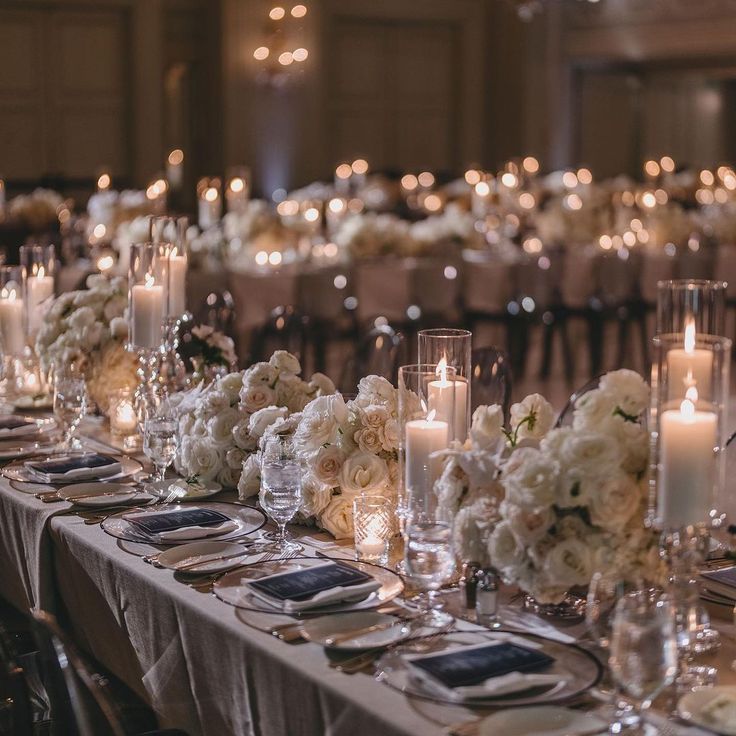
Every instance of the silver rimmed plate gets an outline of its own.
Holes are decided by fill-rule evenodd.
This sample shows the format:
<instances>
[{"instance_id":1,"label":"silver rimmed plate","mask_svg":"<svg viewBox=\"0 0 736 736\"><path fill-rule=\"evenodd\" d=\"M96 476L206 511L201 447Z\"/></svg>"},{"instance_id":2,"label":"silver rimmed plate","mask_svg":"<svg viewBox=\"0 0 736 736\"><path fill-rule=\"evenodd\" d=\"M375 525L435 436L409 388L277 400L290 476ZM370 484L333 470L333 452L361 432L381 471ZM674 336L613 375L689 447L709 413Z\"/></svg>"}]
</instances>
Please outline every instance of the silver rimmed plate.
<instances>
[{"instance_id":1,"label":"silver rimmed plate","mask_svg":"<svg viewBox=\"0 0 736 736\"><path fill-rule=\"evenodd\" d=\"M205 573L212 574L224 572L240 565L250 554L249 550L242 545L234 542L208 541L200 541L181 545L168 549L157 556L155 565L186 575L200 575Z\"/></svg>"},{"instance_id":2,"label":"silver rimmed plate","mask_svg":"<svg viewBox=\"0 0 736 736\"><path fill-rule=\"evenodd\" d=\"M217 580L213 587L214 594L223 601L239 608L273 614L280 612L252 594L249 583L260 578L279 573L287 573L322 565L329 561L352 566L372 576L381 583L381 587L360 601L337 603L304 611L303 616L351 611L368 610L379 606L393 599L403 591L404 585L399 575L387 568L365 562L308 557L298 557L289 559L256 562L245 567L227 574Z\"/></svg>"},{"instance_id":3,"label":"silver rimmed plate","mask_svg":"<svg viewBox=\"0 0 736 736\"><path fill-rule=\"evenodd\" d=\"M143 465L138 461L126 455L115 456L111 455L121 466L120 471L112 475L95 478L95 477L82 479L56 480L47 482L36 478L26 465L27 460L20 460L8 464L1 469L2 474L10 480L25 483L41 484L51 486L63 486L81 482L110 481L119 481L130 477L141 471ZM55 456L51 455L42 458L46 460L53 460Z\"/></svg>"},{"instance_id":4,"label":"silver rimmed plate","mask_svg":"<svg viewBox=\"0 0 736 736\"><path fill-rule=\"evenodd\" d=\"M146 482L146 490L150 493L160 498L171 498L177 502L190 501L195 501L210 497L222 491L222 485L215 481L206 481L189 483L184 479L165 479L164 481Z\"/></svg>"},{"instance_id":5,"label":"silver rimmed plate","mask_svg":"<svg viewBox=\"0 0 736 736\"><path fill-rule=\"evenodd\" d=\"M257 508L237 504L206 502L197 505L202 507L220 512L236 523L236 528L219 536L206 537L210 541L232 541L252 534L263 526L266 522L266 515ZM109 516L103 520L101 527L112 536L126 541L167 546L177 546L197 541L201 542L205 539L197 540L190 539L182 540L162 540L157 534L148 535L134 527L122 517L132 512L128 509ZM141 508L140 511L151 512L190 510L191 507L178 504L155 505L148 508Z\"/></svg>"},{"instance_id":6,"label":"silver rimmed plate","mask_svg":"<svg viewBox=\"0 0 736 736\"><path fill-rule=\"evenodd\" d=\"M15 414L6 418L14 418L28 423L26 426L22 426L12 431L0 431L0 442L37 441L35 442L47 441L49 433L55 429L56 425L56 421L52 418L43 418L28 416L20 414Z\"/></svg>"},{"instance_id":7,"label":"silver rimmed plate","mask_svg":"<svg viewBox=\"0 0 736 736\"><path fill-rule=\"evenodd\" d=\"M62 487L58 493L59 498L79 506L93 507L148 503L153 500L152 496L136 487L115 482L82 482Z\"/></svg>"},{"instance_id":8,"label":"silver rimmed plate","mask_svg":"<svg viewBox=\"0 0 736 736\"><path fill-rule=\"evenodd\" d=\"M736 687L732 685L717 686L697 688L681 697L677 706L677 711L681 718L715 733L725 736L736 736L736 725L730 716L736 707Z\"/></svg>"},{"instance_id":9,"label":"silver rimmed plate","mask_svg":"<svg viewBox=\"0 0 736 736\"><path fill-rule=\"evenodd\" d=\"M530 634L480 631L450 633L440 638L431 638L431 649L427 649L422 639L414 640L390 649L377 663L378 680L408 696L439 703L472 707L504 707L556 703L576 697L597 684L602 674L602 667L594 655L574 644L566 644ZM408 663L407 656L432 652L437 653L463 646L472 646L510 637L513 636L512 642L523 645L526 640L529 646L551 656L555 660L543 673L559 676L557 682L495 696L486 696L460 702L437 694L415 677Z\"/></svg>"}]
</instances>

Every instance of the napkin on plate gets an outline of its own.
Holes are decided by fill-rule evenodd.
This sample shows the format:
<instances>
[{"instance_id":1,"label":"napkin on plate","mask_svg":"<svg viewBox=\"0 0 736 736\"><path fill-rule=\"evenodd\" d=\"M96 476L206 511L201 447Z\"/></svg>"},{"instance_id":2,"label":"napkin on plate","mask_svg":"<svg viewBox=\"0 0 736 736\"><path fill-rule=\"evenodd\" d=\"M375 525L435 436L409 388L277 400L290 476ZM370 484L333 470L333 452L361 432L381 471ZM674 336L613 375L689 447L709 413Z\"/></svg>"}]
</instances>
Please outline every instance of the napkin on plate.
<instances>
[{"instance_id":1,"label":"napkin on plate","mask_svg":"<svg viewBox=\"0 0 736 736\"><path fill-rule=\"evenodd\" d=\"M235 530L239 527L236 521L231 519L214 526L192 526L161 532L157 535L161 541L179 541L192 540L226 534Z\"/></svg>"},{"instance_id":2,"label":"napkin on plate","mask_svg":"<svg viewBox=\"0 0 736 736\"><path fill-rule=\"evenodd\" d=\"M0 439L5 439L19 437L24 437L33 434L38 433L39 429L38 424L19 417L9 416L0 418Z\"/></svg>"},{"instance_id":3,"label":"napkin on plate","mask_svg":"<svg viewBox=\"0 0 736 736\"><path fill-rule=\"evenodd\" d=\"M496 697L537 687L558 685L564 681L559 674L520 671L526 669L542 669L554 662L553 658L535 648L528 648L507 640L456 648L427 655L414 655L405 657L413 677L430 692L451 701L457 702L486 697Z\"/></svg>"},{"instance_id":4,"label":"napkin on plate","mask_svg":"<svg viewBox=\"0 0 736 736\"><path fill-rule=\"evenodd\" d=\"M381 587L381 583L368 574L349 566L328 562L323 565L319 565L301 570L267 576L249 583L249 589L254 596L267 605L288 614L304 611L340 602L350 602L362 600Z\"/></svg>"},{"instance_id":5,"label":"napkin on plate","mask_svg":"<svg viewBox=\"0 0 736 736\"><path fill-rule=\"evenodd\" d=\"M59 457L40 462L36 461L30 461L24 464L33 477L44 482L82 480L107 478L120 473L122 469L121 463L112 457L96 453L88 453L83 455Z\"/></svg>"}]
</instances>

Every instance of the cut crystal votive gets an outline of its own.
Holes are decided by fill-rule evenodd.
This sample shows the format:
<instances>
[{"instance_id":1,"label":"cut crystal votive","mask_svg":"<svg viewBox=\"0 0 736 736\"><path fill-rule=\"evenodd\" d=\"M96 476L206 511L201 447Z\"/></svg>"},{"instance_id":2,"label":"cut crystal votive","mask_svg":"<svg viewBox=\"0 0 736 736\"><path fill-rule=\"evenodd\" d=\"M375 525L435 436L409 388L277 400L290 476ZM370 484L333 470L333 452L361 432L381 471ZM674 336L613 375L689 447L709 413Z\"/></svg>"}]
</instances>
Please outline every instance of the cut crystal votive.
<instances>
[{"instance_id":1,"label":"cut crystal votive","mask_svg":"<svg viewBox=\"0 0 736 736\"><path fill-rule=\"evenodd\" d=\"M393 534L393 528L394 504L387 497L361 495L353 501L355 552L357 560L386 565L388 559L389 542Z\"/></svg>"}]
</instances>

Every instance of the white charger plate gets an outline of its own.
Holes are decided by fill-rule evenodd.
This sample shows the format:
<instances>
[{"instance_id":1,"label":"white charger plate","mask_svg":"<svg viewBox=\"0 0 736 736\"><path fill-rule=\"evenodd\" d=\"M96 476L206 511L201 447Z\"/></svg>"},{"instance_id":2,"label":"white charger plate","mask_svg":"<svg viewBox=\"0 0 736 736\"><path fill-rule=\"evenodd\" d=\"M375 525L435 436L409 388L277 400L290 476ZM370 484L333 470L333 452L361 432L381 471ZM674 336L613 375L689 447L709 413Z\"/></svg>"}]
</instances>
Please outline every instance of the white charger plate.
<instances>
[{"instance_id":1,"label":"white charger plate","mask_svg":"<svg viewBox=\"0 0 736 736\"><path fill-rule=\"evenodd\" d=\"M736 723L717 723L705 717L703 710L714 698L725 695L736 702L736 686L714 686L699 688L687 693L679 701L677 707L678 714L684 719L723 736L736 736Z\"/></svg>"},{"instance_id":2,"label":"white charger plate","mask_svg":"<svg viewBox=\"0 0 736 736\"><path fill-rule=\"evenodd\" d=\"M212 496L218 493L222 490L222 485L215 481L208 481L196 484L189 484L183 479L165 479L161 481L146 483L146 489L154 495L160 498L167 498L173 491L177 492L175 499L176 502L198 500Z\"/></svg>"},{"instance_id":3,"label":"white charger plate","mask_svg":"<svg viewBox=\"0 0 736 736\"><path fill-rule=\"evenodd\" d=\"M82 482L66 486L59 490L58 496L76 505L90 507L112 506L129 503L138 504L149 502L154 498L149 494L132 487L114 482L104 482ZM76 496L91 496L87 498L74 499Z\"/></svg>"},{"instance_id":4,"label":"white charger plate","mask_svg":"<svg viewBox=\"0 0 736 736\"><path fill-rule=\"evenodd\" d=\"M377 613L373 611L359 611L330 615L306 620L301 628L303 637L309 641L338 651L343 650L358 650L389 646L408 638L412 633L412 628L410 624L390 615ZM376 625L382 626L392 624L391 627L357 636L337 644L329 642L332 637Z\"/></svg>"},{"instance_id":5,"label":"white charger plate","mask_svg":"<svg viewBox=\"0 0 736 736\"><path fill-rule=\"evenodd\" d=\"M540 736L576 736L580 734L607 733L608 724L600 718L594 715L558 706L542 705L526 708L512 708L498 712L482 720L479 726L479 736L526 736L533 734Z\"/></svg>"},{"instance_id":6,"label":"white charger plate","mask_svg":"<svg viewBox=\"0 0 736 736\"><path fill-rule=\"evenodd\" d=\"M157 565L183 574L200 575L204 573L217 573L226 571L238 566L252 553L240 544L232 542L208 541L202 541L185 544L171 548L159 554L155 561ZM180 567L195 563L201 557L201 564L180 571ZM235 554L239 556L228 559L213 560L207 563L207 558L228 557Z\"/></svg>"},{"instance_id":7,"label":"white charger plate","mask_svg":"<svg viewBox=\"0 0 736 736\"><path fill-rule=\"evenodd\" d=\"M310 557L296 557L296 558L255 562L247 567L227 574L217 580L213 586L213 593L223 601L236 607L265 613L284 614L252 594L249 586L249 582L278 573L293 572L332 561L350 565L375 577L381 584L381 588L370 594L365 599L355 602L335 603L322 607L303 611L301 616L310 617L322 614L373 609L384 604L399 595L404 590L404 584L399 575L387 568L363 562ZM295 618L299 618L299 614L291 614Z\"/></svg>"}]
</instances>

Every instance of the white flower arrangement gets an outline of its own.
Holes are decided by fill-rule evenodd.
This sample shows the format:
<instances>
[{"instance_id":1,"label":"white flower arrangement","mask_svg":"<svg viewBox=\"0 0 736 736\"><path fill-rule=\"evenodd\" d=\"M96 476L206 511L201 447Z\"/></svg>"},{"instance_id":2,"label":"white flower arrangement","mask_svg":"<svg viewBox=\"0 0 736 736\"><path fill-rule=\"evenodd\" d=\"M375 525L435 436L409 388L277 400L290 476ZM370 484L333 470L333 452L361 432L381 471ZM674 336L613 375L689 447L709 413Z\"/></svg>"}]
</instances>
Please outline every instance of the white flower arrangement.
<instances>
[{"instance_id":1,"label":"white flower arrangement","mask_svg":"<svg viewBox=\"0 0 736 736\"><path fill-rule=\"evenodd\" d=\"M414 223L410 226L411 236L417 241L421 250L433 250L451 244L457 246L472 248L482 247L484 243L483 237L476 228L476 218L469 212L462 209L456 204L450 203L442 214L430 216Z\"/></svg>"},{"instance_id":2,"label":"white flower arrangement","mask_svg":"<svg viewBox=\"0 0 736 736\"><path fill-rule=\"evenodd\" d=\"M345 219L335 234L335 241L337 245L347 250L352 258L370 258L387 255L400 256L409 256L416 255L419 246L416 240L412 237L409 223L393 215L370 213L350 216Z\"/></svg>"},{"instance_id":3,"label":"white flower arrangement","mask_svg":"<svg viewBox=\"0 0 736 736\"><path fill-rule=\"evenodd\" d=\"M512 407L510 427L506 430L499 406L479 407L474 414L470 436L464 447L448 451L442 475L434 487L441 507L454 522L455 545L461 558L498 569L503 578L531 595L540 603L559 603L572 588L588 586L594 572L602 571L628 580L654 572L657 562L656 536L643 525L647 496L648 435L639 418L648 407L649 388L639 375L626 369L604 375L597 388L581 396L575 405L572 426L553 428L554 414L550 405L536 393Z\"/></svg>"},{"instance_id":4,"label":"white flower arrangement","mask_svg":"<svg viewBox=\"0 0 736 736\"><path fill-rule=\"evenodd\" d=\"M50 227L58 222L58 211L63 203L63 199L60 194L53 190L38 188L26 195L19 195L10 200L8 204L8 214L11 219L21 222L33 230L39 230Z\"/></svg>"},{"instance_id":5,"label":"white flower arrangement","mask_svg":"<svg viewBox=\"0 0 736 736\"><path fill-rule=\"evenodd\" d=\"M177 415L181 441L175 461L176 470L184 477L196 476L201 480L216 480L227 488L234 488L247 482L258 443L270 425L300 411L315 397L334 393L335 387L329 379L321 374L314 374L310 382L300 379L301 367L297 358L285 351L276 351L268 362L256 363L246 371L227 374L206 386L201 384L193 389L173 395L168 402Z\"/></svg>"},{"instance_id":6,"label":"white flower arrangement","mask_svg":"<svg viewBox=\"0 0 736 736\"><path fill-rule=\"evenodd\" d=\"M102 412L106 411L109 397L115 389L136 386L137 358L124 350L124 343L128 335L128 323L125 317L127 305L127 280L120 277L109 279L101 275L90 275L87 281L88 289L64 293L56 298L48 310L45 320L37 335L35 348L43 370L48 371L55 367L74 364L86 374L89 394Z\"/></svg>"},{"instance_id":7,"label":"white flower arrangement","mask_svg":"<svg viewBox=\"0 0 736 736\"><path fill-rule=\"evenodd\" d=\"M398 446L399 436L397 391L386 379L376 376L367 376L360 381L356 398L346 403L340 394L328 395L323 391L298 414L287 417L274 413L267 418L269 424L264 433L291 434L306 468L302 489L303 500L298 519L305 523L315 523L338 539L353 537L352 502L359 494L394 497L398 470ZM259 471L259 458L256 453L247 459L239 487L241 499L258 493L260 484Z\"/></svg>"}]
</instances>

